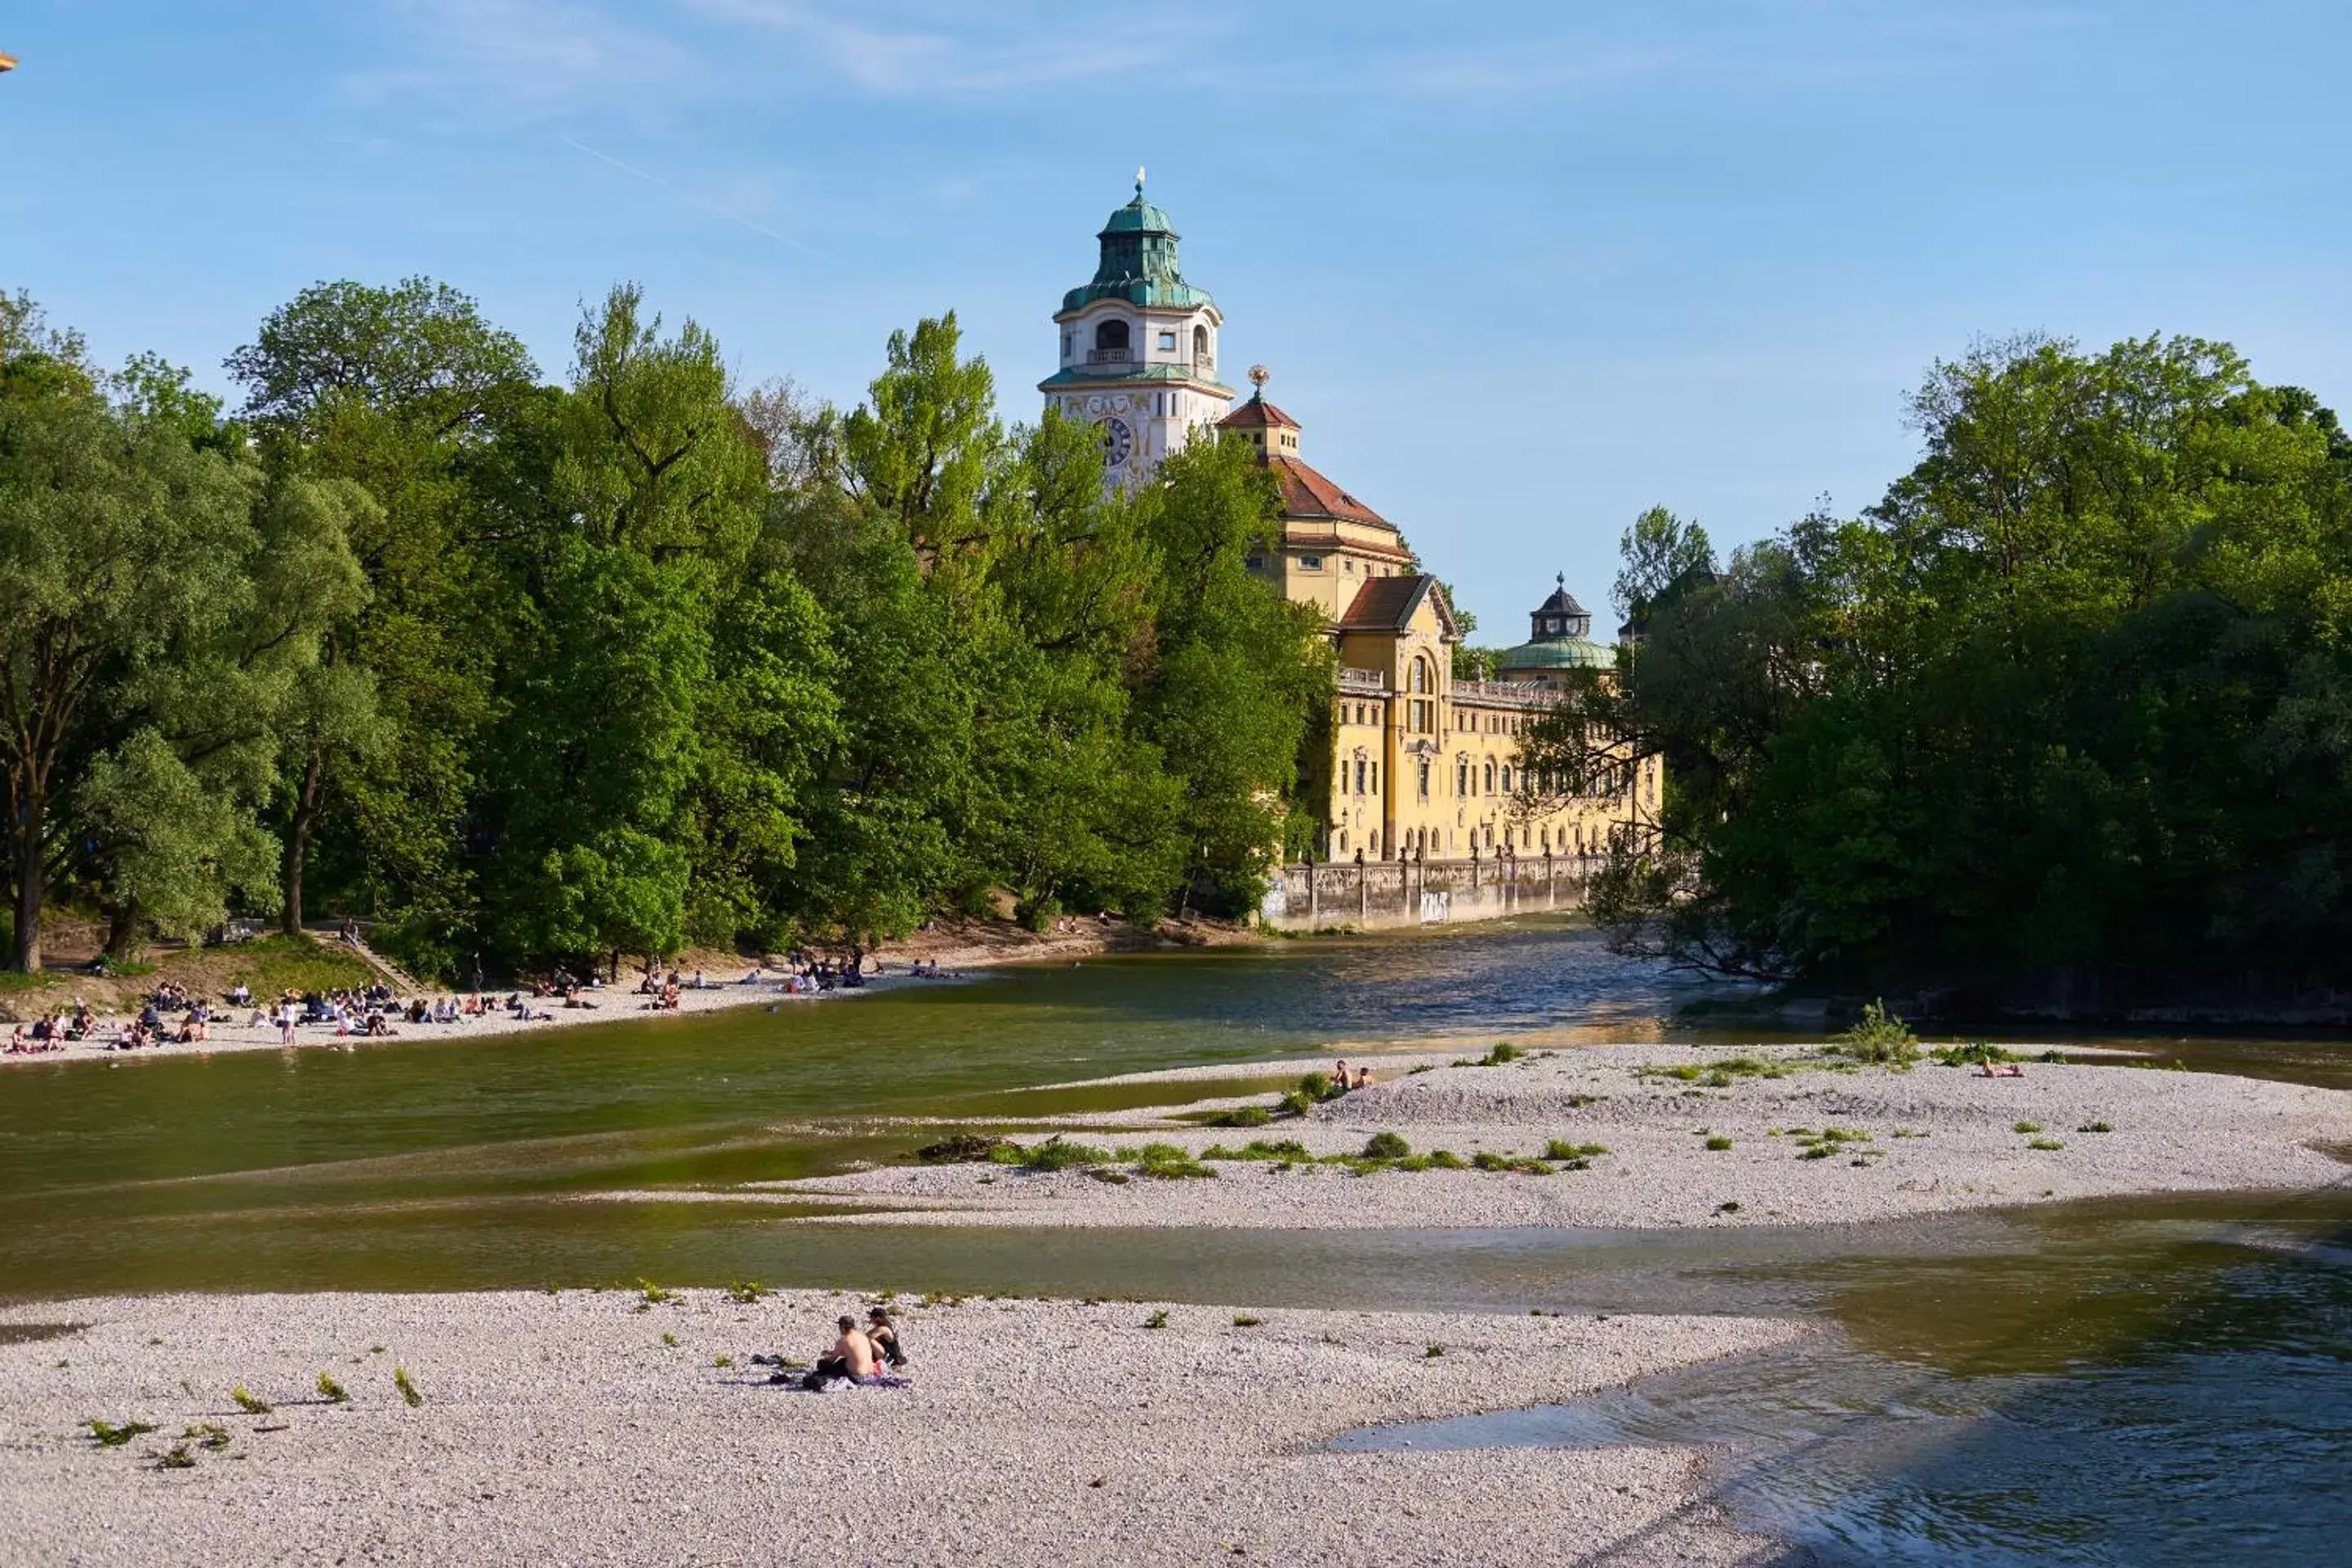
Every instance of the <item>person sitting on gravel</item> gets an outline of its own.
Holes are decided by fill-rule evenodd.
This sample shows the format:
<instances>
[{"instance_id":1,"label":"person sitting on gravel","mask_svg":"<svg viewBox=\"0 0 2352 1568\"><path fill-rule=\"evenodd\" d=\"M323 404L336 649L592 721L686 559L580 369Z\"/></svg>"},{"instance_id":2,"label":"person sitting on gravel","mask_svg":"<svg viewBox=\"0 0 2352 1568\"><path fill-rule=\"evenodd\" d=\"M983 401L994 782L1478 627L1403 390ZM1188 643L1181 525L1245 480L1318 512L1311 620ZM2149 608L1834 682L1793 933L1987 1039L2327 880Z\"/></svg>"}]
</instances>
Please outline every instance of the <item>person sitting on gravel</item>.
<instances>
[{"instance_id":1,"label":"person sitting on gravel","mask_svg":"<svg viewBox=\"0 0 2352 1568\"><path fill-rule=\"evenodd\" d=\"M859 1384L876 1374L877 1362L873 1344L858 1328L855 1319L845 1315L837 1319L838 1337L831 1350L819 1359L802 1384L808 1391L820 1391L826 1383L840 1377Z\"/></svg>"},{"instance_id":2,"label":"person sitting on gravel","mask_svg":"<svg viewBox=\"0 0 2352 1568\"><path fill-rule=\"evenodd\" d=\"M877 1354L893 1369L904 1368L908 1362L897 1331L886 1308L877 1305L869 1309L867 1324L865 1334Z\"/></svg>"},{"instance_id":3,"label":"person sitting on gravel","mask_svg":"<svg viewBox=\"0 0 2352 1568\"><path fill-rule=\"evenodd\" d=\"M1990 1078L2025 1077L2022 1065L2013 1063L1997 1062L1988 1057L1979 1062L1976 1075Z\"/></svg>"}]
</instances>

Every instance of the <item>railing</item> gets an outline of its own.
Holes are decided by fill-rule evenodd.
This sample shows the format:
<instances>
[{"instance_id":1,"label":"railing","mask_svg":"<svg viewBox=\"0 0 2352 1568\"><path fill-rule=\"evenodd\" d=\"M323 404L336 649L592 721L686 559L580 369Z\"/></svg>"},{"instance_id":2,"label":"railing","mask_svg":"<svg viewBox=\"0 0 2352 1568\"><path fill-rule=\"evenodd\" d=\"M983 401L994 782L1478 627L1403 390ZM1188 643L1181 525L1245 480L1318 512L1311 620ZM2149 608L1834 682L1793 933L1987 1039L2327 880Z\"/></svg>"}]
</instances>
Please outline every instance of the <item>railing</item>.
<instances>
[{"instance_id":1,"label":"railing","mask_svg":"<svg viewBox=\"0 0 2352 1568\"><path fill-rule=\"evenodd\" d=\"M1337 671L1339 689L1349 692L1384 694L1387 689L1385 673L1379 671L1343 667Z\"/></svg>"},{"instance_id":2,"label":"railing","mask_svg":"<svg viewBox=\"0 0 2352 1568\"><path fill-rule=\"evenodd\" d=\"M1131 346L1125 348L1097 348L1087 351L1085 363L1089 365L1133 365L1146 363L1144 356ZM1204 376L1214 375L1215 363L1213 357L1188 360L1171 358L1160 363L1188 369L1193 373Z\"/></svg>"},{"instance_id":3,"label":"railing","mask_svg":"<svg viewBox=\"0 0 2352 1568\"><path fill-rule=\"evenodd\" d=\"M1540 683L1470 680L1456 680L1452 683L1453 694L1456 700L1471 700L1528 707L1555 705L1563 694Z\"/></svg>"},{"instance_id":4,"label":"railing","mask_svg":"<svg viewBox=\"0 0 2352 1568\"><path fill-rule=\"evenodd\" d=\"M1089 365L1127 363L1137 363L1130 348L1099 348L1087 351L1087 362Z\"/></svg>"}]
</instances>

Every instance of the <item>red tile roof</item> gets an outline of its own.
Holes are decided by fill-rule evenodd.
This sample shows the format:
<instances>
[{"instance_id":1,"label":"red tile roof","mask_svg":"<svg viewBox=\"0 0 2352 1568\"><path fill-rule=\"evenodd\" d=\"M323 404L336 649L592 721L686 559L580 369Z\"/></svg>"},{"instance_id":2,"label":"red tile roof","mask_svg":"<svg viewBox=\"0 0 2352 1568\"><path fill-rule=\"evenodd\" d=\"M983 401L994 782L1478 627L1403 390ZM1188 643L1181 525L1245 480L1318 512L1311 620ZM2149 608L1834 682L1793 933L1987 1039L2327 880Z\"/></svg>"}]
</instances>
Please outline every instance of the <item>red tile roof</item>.
<instances>
[{"instance_id":1,"label":"red tile roof","mask_svg":"<svg viewBox=\"0 0 2352 1568\"><path fill-rule=\"evenodd\" d=\"M1271 454L1265 459L1280 488L1284 513L1287 517L1335 519L1390 527L1383 518L1298 458Z\"/></svg>"},{"instance_id":2,"label":"red tile roof","mask_svg":"<svg viewBox=\"0 0 2352 1568\"><path fill-rule=\"evenodd\" d=\"M1261 394L1252 397L1218 423L1221 429L1249 429L1276 427L1300 428L1297 422L1276 406L1265 402Z\"/></svg>"},{"instance_id":3,"label":"red tile roof","mask_svg":"<svg viewBox=\"0 0 2352 1568\"><path fill-rule=\"evenodd\" d=\"M1424 596L1434 597L1442 636L1450 639L1458 636L1452 612L1437 579L1425 574L1371 578L1364 583L1337 626L1339 630L1404 631Z\"/></svg>"}]
</instances>

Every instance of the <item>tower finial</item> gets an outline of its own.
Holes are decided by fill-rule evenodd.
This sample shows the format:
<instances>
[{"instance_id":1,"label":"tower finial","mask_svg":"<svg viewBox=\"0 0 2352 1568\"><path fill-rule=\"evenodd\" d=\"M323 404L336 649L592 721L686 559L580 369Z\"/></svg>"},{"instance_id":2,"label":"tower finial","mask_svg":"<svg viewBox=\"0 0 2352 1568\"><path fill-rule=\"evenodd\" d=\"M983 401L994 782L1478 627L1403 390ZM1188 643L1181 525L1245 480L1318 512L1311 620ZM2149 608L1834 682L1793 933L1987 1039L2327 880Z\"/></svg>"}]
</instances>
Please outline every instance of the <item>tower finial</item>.
<instances>
[{"instance_id":1,"label":"tower finial","mask_svg":"<svg viewBox=\"0 0 2352 1568\"><path fill-rule=\"evenodd\" d=\"M1558 573L1556 575L1556 584L1564 590L1564 573Z\"/></svg>"},{"instance_id":2,"label":"tower finial","mask_svg":"<svg viewBox=\"0 0 2352 1568\"><path fill-rule=\"evenodd\" d=\"M1270 373L1265 365L1261 363L1252 365L1247 373L1248 378L1256 389L1256 395L1262 397L1264 386L1270 378Z\"/></svg>"},{"instance_id":3,"label":"tower finial","mask_svg":"<svg viewBox=\"0 0 2352 1568\"><path fill-rule=\"evenodd\" d=\"M1146 174L1145 165L1139 164L1136 174L1136 194L1139 199L1143 195Z\"/></svg>"}]
</instances>

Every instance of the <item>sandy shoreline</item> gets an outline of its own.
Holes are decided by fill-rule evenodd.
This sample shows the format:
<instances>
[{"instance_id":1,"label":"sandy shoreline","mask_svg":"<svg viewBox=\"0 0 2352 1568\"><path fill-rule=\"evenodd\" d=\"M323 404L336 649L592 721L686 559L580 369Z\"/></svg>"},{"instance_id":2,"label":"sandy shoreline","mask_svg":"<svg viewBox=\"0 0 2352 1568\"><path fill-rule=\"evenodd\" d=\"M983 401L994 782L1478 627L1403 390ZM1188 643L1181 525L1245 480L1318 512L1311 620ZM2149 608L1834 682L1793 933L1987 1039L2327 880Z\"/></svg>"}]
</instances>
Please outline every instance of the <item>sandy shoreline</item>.
<instances>
[{"instance_id":1,"label":"sandy shoreline","mask_svg":"<svg viewBox=\"0 0 2352 1568\"><path fill-rule=\"evenodd\" d=\"M1406 1074L1392 1058L1367 1058L1396 1077L1269 1127L1220 1130L1167 1121L1149 1111L1072 1119L1068 1137L1128 1155L1148 1142L1173 1143L1194 1154L1258 1140L1296 1142L1315 1156L1360 1153L1374 1133L1395 1132L1417 1153L1539 1157L1551 1141L1606 1147L1578 1170L1558 1162L1549 1174L1439 1169L1371 1172L1294 1161L1210 1161L1214 1179L1153 1180L1137 1173L1115 1185L1083 1169L1043 1173L991 1164L892 1166L756 1188L780 1199L859 1199L879 1208L855 1223L1234 1227L1670 1226L1832 1223L2117 1194L2327 1187L2352 1175L2327 1149L2352 1143L2352 1093L2208 1073L2031 1063L2022 1077L1992 1079L1938 1066L1840 1070L1805 1061L1801 1048L1704 1049L1645 1045L1570 1048L1494 1067L1444 1067ZM1685 1082L1659 1069L1707 1066L1736 1055L1769 1064L1787 1075Z\"/></svg>"},{"instance_id":2,"label":"sandy shoreline","mask_svg":"<svg viewBox=\"0 0 2352 1568\"><path fill-rule=\"evenodd\" d=\"M811 1395L764 1385L741 1363L754 1350L809 1355L855 1297L800 1291L746 1305L698 1289L641 1310L635 1293L177 1297L50 1302L0 1310L0 1324L87 1324L66 1337L0 1345L0 1531L11 1561L39 1564L377 1563L1108 1564L1249 1561L1285 1563L1758 1563L1783 1560L1776 1544L1738 1531L1706 1500L1703 1454L1668 1448L1342 1454L1321 1446L1352 1427L1556 1402L1656 1371L1778 1345L1804 1331L1783 1321L1696 1317L1520 1317L1269 1310L1237 1327L1234 1309L1171 1305L1155 1331L1149 1304L1018 1301L899 1304L915 1383L909 1389ZM112 1449L84 1436L91 1416L159 1428ZM312 1391L322 1370L350 1390L350 1405L327 1405ZM277 1407L254 1416L228 1398L239 1385ZM411 1409L392 1383L404 1366L426 1402ZM159 1468L157 1459L184 1440L191 1468Z\"/></svg>"}]
</instances>

